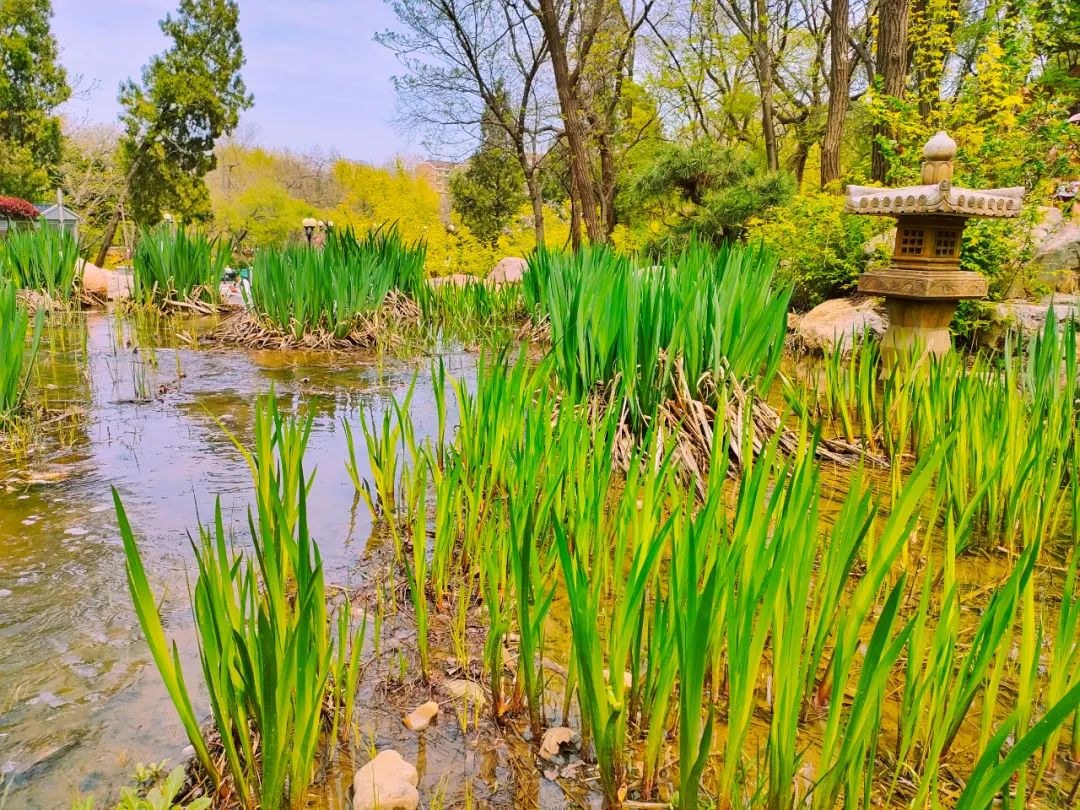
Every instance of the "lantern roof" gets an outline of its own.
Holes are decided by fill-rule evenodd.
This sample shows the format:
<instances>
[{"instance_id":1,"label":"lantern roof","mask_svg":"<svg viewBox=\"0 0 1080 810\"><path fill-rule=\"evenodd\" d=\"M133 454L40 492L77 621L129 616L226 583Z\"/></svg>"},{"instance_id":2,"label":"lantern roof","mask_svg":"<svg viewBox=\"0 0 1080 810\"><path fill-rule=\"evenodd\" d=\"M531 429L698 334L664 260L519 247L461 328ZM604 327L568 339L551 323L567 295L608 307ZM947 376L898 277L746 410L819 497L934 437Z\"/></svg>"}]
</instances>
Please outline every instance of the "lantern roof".
<instances>
[{"instance_id":1,"label":"lantern roof","mask_svg":"<svg viewBox=\"0 0 1080 810\"><path fill-rule=\"evenodd\" d=\"M1009 218L1019 216L1026 189L1019 187L977 190L952 185L953 163L957 144L943 131L939 131L927 141L923 151L922 184L896 188L887 188L849 185L847 189L846 211L855 214L894 216L912 214L934 214L969 217Z\"/></svg>"},{"instance_id":2,"label":"lantern roof","mask_svg":"<svg viewBox=\"0 0 1080 810\"><path fill-rule=\"evenodd\" d=\"M907 214L940 214L985 217L1015 217L1019 215L1025 191L1024 187L1018 187L984 190L974 190L951 186L947 180L939 184L909 186L895 189L849 185L846 206L847 213L892 216Z\"/></svg>"}]
</instances>

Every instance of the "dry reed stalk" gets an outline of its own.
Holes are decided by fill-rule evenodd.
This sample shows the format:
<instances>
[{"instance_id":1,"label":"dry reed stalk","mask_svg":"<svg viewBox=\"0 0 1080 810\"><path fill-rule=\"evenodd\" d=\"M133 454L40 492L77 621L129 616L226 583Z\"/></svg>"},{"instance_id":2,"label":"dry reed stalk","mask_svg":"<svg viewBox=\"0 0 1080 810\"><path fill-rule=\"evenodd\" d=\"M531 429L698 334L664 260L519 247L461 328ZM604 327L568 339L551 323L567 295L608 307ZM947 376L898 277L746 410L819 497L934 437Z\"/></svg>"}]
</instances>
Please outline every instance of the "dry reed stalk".
<instances>
[{"instance_id":1,"label":"dry reed stalk","mask_svg":"<svg viewBox=\"0 0 1080 810\"><path fill-rule=\"evenodd\" d=\"M527 317L526 320L517 331L515 335L515 339L520 342L526 343L551 344L551 326L549 317L545 316L538 321L533 317Z\"/></svg>"},{"instance_id":2,"label":"dry reed stalk","mask_svg":"<svg viewBox=\"0 0 1080 810\"><path fill-rule=\"evenodd\" d=\"M733 439L728 444L732 462L728 474L735 475L743 466L744 445L738 438L747 435L755 457L779 433L778 446L782 454L793 455L801 443L798 433L785 427L779 413L765 400L733 378L719 384L708 372L699 382L698 389L709 394L708 402L693 396L681 362L677 360L673 366L674 396L661 405L657 418L661 420L658 443L674 437L673 462L681 476L703 496L706 492L715 436L717 409L711 402L719 402L726 397L725 418L728 434ZM821 440L814 451L819 459L849 467L861 460L876 464L885 462L855 445L839 440ZM613 463L624 473L629 471L639 439L631 427L624 407L614 444ZM597 416L615 405L617 385L615 381L594 392L585 405L591 417ZM744 433L744 426L748 426L748 434Z\"/></svg>"},{"instance_id":3,"label":"dry reed stalk","mask_svg":"<svg viewBox=\"0 0 1080 810\"><path fill-rule=\"evenodd\" d=\"M339 338L328 330L306 331L298 338L275 327L267 320L248 310L241 310L223 320L221 324L201 338L209 345L234 346L264 350L295 350L322 351L388 348L401 341L397 335L398 329L402 323L414 324L419 322L422 313L414 301L399 291L390 290L379 308L360 319L348 334Z\"/></svg>"}]
</instances>

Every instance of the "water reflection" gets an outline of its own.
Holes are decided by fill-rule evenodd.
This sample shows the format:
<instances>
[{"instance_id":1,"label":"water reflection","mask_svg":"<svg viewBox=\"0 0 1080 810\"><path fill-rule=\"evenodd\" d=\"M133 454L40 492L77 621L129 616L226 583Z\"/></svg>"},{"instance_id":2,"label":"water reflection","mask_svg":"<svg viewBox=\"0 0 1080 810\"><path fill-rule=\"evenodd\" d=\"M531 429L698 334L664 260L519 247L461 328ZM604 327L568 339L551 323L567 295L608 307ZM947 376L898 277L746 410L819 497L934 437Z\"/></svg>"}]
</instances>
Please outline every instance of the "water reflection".
<instances>
[{"instance_id":1,"label":"water reflection","mask_svg":"<svg viewBox=\"0 0 1080 810\"><path fill-rule=\"evenodd\" d=\"M358 503L345 467L344 419L350 420L359 436L359 409L380 411L420 373L412 408L419 432L434 429L435 411L427 359L415 365L362 356L334 357L272 352L194 351L184 337L206 325L189 321L179 330L157 319L121 320L94 313L50 327L35 384L52 408L67 403L86 409L71 440L39 443L23 463L0 465L0 587L0 771L9 788L8 808L66 808L76 789L106 794L122 784L136 761L180 760L185 737L147 653L128 597L121 547L112 510L110 487L117 487L138 535L155 592L163 595L162 613L169 633L178 640L191 684L197 682L197 653L187 606L187 580L193 560L186 532L212 513L214 499L220 496L226 520L236 529L246 529L250 473L223 427L243 441L251 440L253 397L274 387L286 407L311 409L315 418L306 461L317 475L308 510L331 582L353 584L371 528L368 510ZM468 354L447 356L447 373L469 376L473 364Z\"/></svg>"}]
</instances>

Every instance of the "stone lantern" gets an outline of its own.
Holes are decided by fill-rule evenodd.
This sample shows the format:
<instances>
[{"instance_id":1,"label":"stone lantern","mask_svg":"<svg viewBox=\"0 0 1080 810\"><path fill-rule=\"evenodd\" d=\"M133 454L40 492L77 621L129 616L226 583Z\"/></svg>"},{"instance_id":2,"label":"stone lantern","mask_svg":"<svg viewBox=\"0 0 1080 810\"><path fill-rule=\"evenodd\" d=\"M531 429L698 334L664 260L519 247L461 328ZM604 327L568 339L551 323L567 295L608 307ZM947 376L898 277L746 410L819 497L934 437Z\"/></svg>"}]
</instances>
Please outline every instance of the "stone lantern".
<instances>
[{"instance_id":1,"label":"stone lantern","mask_svg":"<svg viewBox=\"0 0 1080 810\"><path fill-rule=\"evenodd\" d=\"M942 130L928 140L923 151L922 184L895 189L859 186L848 186L846 205L847 213L895 217L897 221L895 245L890 268L862 274L858 288L862 292L885 297L890 326L881 340L882 355L888 362L916 345L936 356L944 355L952 346L948 327L959 300L983 298L987 292L987 281L979 273L959 270L959 257L962 232L969 217L1011 218L1020 214L1024 192L1024 187L984 190L971 190L953 186L952 181L956 143Z\"/></svg>"}]
</instances>

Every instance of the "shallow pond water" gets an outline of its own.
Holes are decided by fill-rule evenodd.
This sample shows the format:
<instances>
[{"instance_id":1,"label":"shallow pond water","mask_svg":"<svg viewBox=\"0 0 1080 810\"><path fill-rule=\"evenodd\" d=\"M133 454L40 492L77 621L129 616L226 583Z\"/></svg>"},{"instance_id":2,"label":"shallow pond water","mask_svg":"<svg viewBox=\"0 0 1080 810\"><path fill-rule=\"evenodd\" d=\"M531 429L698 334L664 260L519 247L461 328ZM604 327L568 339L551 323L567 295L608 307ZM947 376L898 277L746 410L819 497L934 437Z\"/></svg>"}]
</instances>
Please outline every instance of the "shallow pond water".
<instances>
[{"instance_id":1,"label":"shallow pond water","mask_svg":"<svg viewBox=\"0 0 1080 810\"><path fill-rule=\"evenodd\" d=\"M309 507L312 532L321 547L329 582L358 587L364 576L361 559L372 528L368 510L357 498L345 468L346 447L341 419L349 419L359 437L359 409L389 407L390 395L403 395L418 368L420 373L412 409L420 432L435 420L427 357L411 364L355 355L346 358L278 352L211 352L191 350L174 337L158 337L154 330L96 312L49 330L36 382L51 408L82 408L82 416L59 429L57 438L37 441L21 461L0 466L0 806L29 809L68 807L77 791L105 797L128 780L135 762L181 761L185 736L151 661L129 599L110 487L117 487L133 525L170 635L178 639L190 683L198 682L198 666L185 587L193 559L186 533L210 517L218 496L227 522L245 538L250 474L224 428L250 442L253 398L273 386L287 407L303 401L316 415L305 463L317 470ZM473 362L469 355L445 355L448 374L468 376ZM357 457L363 471L367 458L361 447Z\"/></svg>"},{"instance_id":2,"label":"shallow pond water","mask_svg":"<svg viewBox=\"0 0 1080 810\"><path fill-rule=\"evenodd\" d=\"M36 378L37 393L54 412L81 409L81 416L57 423L15 462L0 462L0 808L69 808L74 795L93 793L102 808L130 778L136 762L183 761L186 738L149 654L130 603L110 490L114 485L126 506L170 636L177 640L197 710L206 710L186 592L193 561L187 533L211 517L218 497L226 520L243 543L251 488L248 469L228 433L250 444L254 398L273 387L286 409L302 405L315 415L305 463L316 475L308 509L310 528L321 549L329 583L346 587L354 596L354 615L394 599L386 612L379 651L364 649L365 669L357 702L359 732L328 774L319 774L311 807L344 808L350 776L372 748L394 747L418 767L424 804L533 807L582 806L599 800L588 773L562 778L579 763L542 764L516 729L496 730L485 713L479 730L463 731L447 702L440 723L419 736L402 729L402 712L440 694L415 680L415 632L403 578L393 581L390 546L356 493L345 467L346 445L342 419L353 425L361 474L368 473L359 420L362 410L378 414L404 395L418 372L410 413L421 437L437 425L428 356L404 362L376 356L193 350L190 335L209 325L195 321L138 324L96 312L50 328ZM975 605L1008 573L1003 558L973 553L958 560L958 580ZM850 469L822 468L820 515L823 530L830 526L853 480ZM432 613L432 653L439 676L455 677L445 614ZM548 646L552 658L565 663L569 620L560 596L551 610ZM447 374L472 380L476 357L466 353L445 353ZM576 716L562 717L560 677L548 693L549 719L577 727ZM862 483L883 495L890 489L886 471L870 466ZM470 641L483 644L484 610L474 605L468 619ZM761 751L768 725L758 717L747 744ZM1055 596L1039 584L1040 602L1052 606ZM814 370L795 364L784 368L793 377ZM975 621L977 613L968 606L963 621ZM479 678L478 660L466 677ZM770 399L784 402L778 385Z\"/></svg>"}]
</instances>

